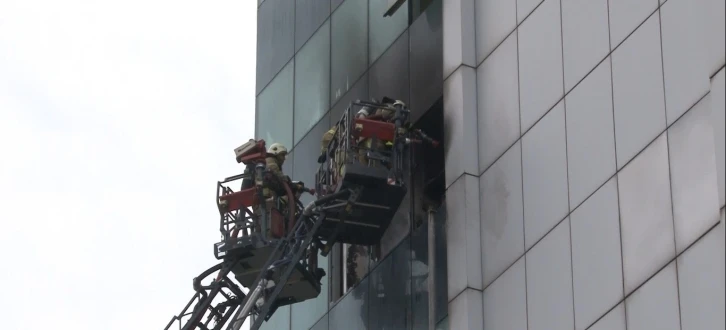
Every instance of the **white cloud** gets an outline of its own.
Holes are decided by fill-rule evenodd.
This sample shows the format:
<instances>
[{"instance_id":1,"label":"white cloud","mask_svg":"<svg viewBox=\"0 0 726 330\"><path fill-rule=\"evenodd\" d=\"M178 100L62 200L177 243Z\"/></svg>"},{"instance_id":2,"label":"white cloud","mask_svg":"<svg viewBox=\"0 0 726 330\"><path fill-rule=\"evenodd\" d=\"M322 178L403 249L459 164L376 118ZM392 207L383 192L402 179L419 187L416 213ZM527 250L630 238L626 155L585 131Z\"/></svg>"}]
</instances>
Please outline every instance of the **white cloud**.
<instances>
[{"instance_id":1,"label":"white cloud","mask_svg":"<svg viewBox=\"0 0 726 330\"><path fill-rule=\"evenodd\" d=\"M232 149L253 136L256 27L256 2L235 0L199 1L7 1L0 2L0 225L0 259L3 263L0 281L5 287L0 299L6 329L162 329L192 296L191 279L215 263L211 245L218 240L218 214L212 199L216 181L242 170L234 161Z\"/></svg>"}]
</instances>

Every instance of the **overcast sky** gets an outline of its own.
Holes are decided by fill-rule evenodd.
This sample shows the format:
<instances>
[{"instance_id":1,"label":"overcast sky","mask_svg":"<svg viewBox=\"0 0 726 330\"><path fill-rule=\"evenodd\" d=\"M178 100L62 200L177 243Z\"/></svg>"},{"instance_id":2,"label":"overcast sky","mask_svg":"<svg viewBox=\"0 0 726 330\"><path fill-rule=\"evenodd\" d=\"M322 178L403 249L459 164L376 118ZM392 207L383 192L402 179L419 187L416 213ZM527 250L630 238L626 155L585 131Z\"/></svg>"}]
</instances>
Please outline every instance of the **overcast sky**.
<instances>
[{"instance_id":1,"label":"overcast sky","mask_svg":"<svg viewBox=\"0 0 726 330\"><path fill-rule=\"evenodd\" d=\"M178 313L192 295L192 278L215 263L212 246L219 239L218 216L214 202L216 181L240 172L243 168L235 162L233 149L253 136L256 28L256 0L225 0L203 1L163 0L86 1L74 0L0 0L0 317L3 329L161 330L174 314Z\"/></svg>"}]
</instances>

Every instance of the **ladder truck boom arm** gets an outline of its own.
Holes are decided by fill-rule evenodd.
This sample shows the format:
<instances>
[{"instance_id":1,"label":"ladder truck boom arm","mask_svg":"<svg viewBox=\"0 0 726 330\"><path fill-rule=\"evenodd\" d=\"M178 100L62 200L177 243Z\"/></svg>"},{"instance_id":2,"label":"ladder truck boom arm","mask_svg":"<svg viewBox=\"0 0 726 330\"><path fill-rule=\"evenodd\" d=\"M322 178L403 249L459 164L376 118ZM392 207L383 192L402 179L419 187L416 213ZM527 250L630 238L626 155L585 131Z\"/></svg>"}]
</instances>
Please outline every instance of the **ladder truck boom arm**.
<instances>
[{"instance_id":1,"label":"ladder truck boom arm","mask_svg":"<svg viewBox=\"0 0 726 330\"><path fill-rule=\"evenodd\" d=\"M172 318L164 330L238 330L250 316L254 316L250 330L257 330L270 318L277 308L317 297L321 291L321 279L325 271L317 267L317 255L327 256L335 242L368 246L378 244L408 191L403 180L404 152L411 144L426 142L435 147L439 144L420 130L412 129L408 119L410 111L401 101L381 103L357 100L350 105L331 131L335 131L315 177L314 189L306 188L303 183L286 179L269 186L270 180L280 179L268 174L265 166L267 154L264 140L251 140L235 149L236 160L246 165L245 172L217 183L217 203L220 213L221 242L214 244L214 254L221 262L203 272L193 280L194 295L178 316ZM375 109L380 114L366 118L355 116L354 106ZM303 191L315 195L316 199L304 207L299 199ZM281 196L269 196L262 193L274 186L284 187ZM236 190L228 185L242 179L241 189ZM246 295L233 280L250 290Z\"/></svg>"}]
</instances>

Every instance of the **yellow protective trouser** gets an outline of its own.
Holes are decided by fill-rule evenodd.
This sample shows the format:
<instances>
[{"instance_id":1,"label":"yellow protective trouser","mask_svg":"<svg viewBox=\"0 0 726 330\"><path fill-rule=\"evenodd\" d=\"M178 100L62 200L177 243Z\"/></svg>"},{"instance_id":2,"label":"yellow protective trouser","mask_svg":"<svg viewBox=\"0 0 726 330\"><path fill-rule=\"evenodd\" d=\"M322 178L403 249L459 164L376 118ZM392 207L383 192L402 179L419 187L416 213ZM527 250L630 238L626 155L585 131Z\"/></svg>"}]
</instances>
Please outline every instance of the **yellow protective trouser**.
<instances>
[{"instance_id":1,"label":"yellow protective trouser","mask_svg":"<svg viewBox=\"0 0 726 330\"><path fill-rule=\"evenodd\" d=\"M384 149L385 145L382 141L378 140L376 144L373 144L371 139L366 139L359 142L358 157L358 161L363 165L374 167L380 165L380 160L373 160L369 159L368 154L367 156L368 151L374 152Z\"/></svg>"}]
</instances>

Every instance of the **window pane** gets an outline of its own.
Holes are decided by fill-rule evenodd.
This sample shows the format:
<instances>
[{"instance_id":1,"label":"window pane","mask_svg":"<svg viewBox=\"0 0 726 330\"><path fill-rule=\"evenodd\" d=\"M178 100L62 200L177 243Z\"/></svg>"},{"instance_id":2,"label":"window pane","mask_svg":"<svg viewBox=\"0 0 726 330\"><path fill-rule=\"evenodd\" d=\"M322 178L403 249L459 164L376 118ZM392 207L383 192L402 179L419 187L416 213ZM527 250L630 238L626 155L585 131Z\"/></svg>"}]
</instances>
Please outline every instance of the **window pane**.
<instances>
[{"instance_id":1,"label":"window pane","mask_svg":"<svg viewBox=\"0 0 726 330\"><path fill-rule=\"evenodd\" d=\"M394 43L378 60L370 69L369 74L369 96L380 100L384 95L394 99L402 100L407 103L409 102L409 60L408 51L409 47L408 30L394 42Z\"/></svg>"},{"instance_id":2,"label":"window pane","mask_svg":"<svg viewBox=\"0 0 726 330\"><path fill-rule=\"evenodd\" d=\"M436 327L436 330L449 330L448 315L447 313L447 317L446 317L439 322Z\"/></svg>"},{"instance_id":3,"label":"window pane","mask_svg":"<svg viewBox=\"0 0 726 330\"><path fill-rule=\"evenodd\" d=\"M329 328L332 329L359 330L376 329L368 325L368 277L361 282L361 283L338 302L331 310L329 314Z\"/></svg>"},{"instance_id":4,"label":"window pane","mask_svg":"<svg viewBox=\"0 0 726 330\"><path fill-rule=\"evenodd\" d=\"M370 319L369 328L374 329L408 329L407 325L411 323L409 312L411 308L411 267L411 252L408 238L396 248L393 253L382 262L377 268L373 270L369 278Z\"/></svg>"},{"instance_id":5,"label":"window pane","mask_svg":"<svg viewBox=\"0 0 726 330\"><path fill-rule=\"evenodd\" d=\"M411 195L411 189L408 189L406 194L403 199L389 226L384 233L381 239L378 257L382 259L386 257L410 232L411 205L410 201ZM409 148L404 152L403 161L404 176L403 180L408 188L410 186L409 168L410 160ZM372 259L371 264L371 268L376 261Z\"/></svg>"},{"instance_id":6,"label":"window pane","mask_svg":"<svg viewBox=\"0 0 726 330\"><path fill-rule=\"evenodd\" d=\"M277 76L257 98L257 122L256 137L264 139L268 145L277 142L281 143L289 149L292 149L292 118L293 96L293 75L294 61L290 61Z\"/></svg>"},{"instance_id":7,"label":"window pane","mask_svg":"<svg viewBox=\"0 0 726 330\"><path fill-rule=\"evenodd\" d=\"M393 16L385 17L383 16L390 6L390 0L369 0L369 25L370 29L369 36L369 63L373 63L397 38L408 26L408 4L404 4L397 10Z\"/></svg>"},{"instance_id":8,"label":"window pane","mask_svg":"<svg viewBox=\"0 0 726 330\"><path fill-rule=\"evenodd\" d=\"M443 93L443 71L442 67L443 55L442 10L441 0L437 0L409 27L410 41L410 83L411 93L410 97L411 119L415 121L440 98Z\"/></svg>"},{"instance_id":9,"label":"window pane","mask_svg":"<svg viewBox=\"0 0 726 330\"><path fill-rule=\"evenodd\" d=\"M328 330L329 328L328 319L328 315L325 315L319 320L311 330Z\"/></svg>"},{"instance_id":10,"label":"window pane","mask_svg":"<svg viewBox=\"0 0 726 330\"><path fill-rule=\"evenodd\" d=\"M296 160L294 166L292 179L296 181L302 181L307 188L315 188L315 176L320 166L317 162L318 157L321 153L321 143L323 135L330 127L328 118L326 114L302 140L294 149ZM306 193L301 196L301 201L305 206L315 198L311 195Z\"/></svg>"},{"instance_id":11,"label":"window pane","mask_svg":"<svg viewBox=\"0 0 726 330\"><path fill-rule=\"evenodd\" d=\"M367 42L367 0L346 0L332 15L332 47L331 104L341 97L358 79L365 72L368 63L367 58L368 51Z\"/></svg>"},{"instance_id":12,"label":"window pane","mask_svg":"<svg viewBox=\"0 0 726 330\"><path fill-rule=\"evenodd\" d=\"M441 3L441 0L409 0L412 1L412 20L415 20L414 21L425 11L433 4L437 2Z\"/></svg>"},{"instance_id":13,"label":"window pane","mask_svg":"<svg viewBox=\"0 0 726 330\"><path fill-rule=\"evenodd\" d=\"M320 146L323 133L327 130L329 121L326 115L295 148L296 160L293 167L292 179L295 181L302 181L306 187L313 188L315 184L315 174L318 168L317 158L320 153ZM326 274L321 281L321 292L319 296L313 299L292 305L292 316L295 321L292 326L292 330L306 330L313 326L328 309L328 297L330 276L330 270L328 266L329 259L326 257L318 256L319 267L324 269ZM312 195L305 193L300 198L302 203L306 205L314 199Z\"/></svg>"},{"instance_id":14,"label":"window pane","mask_svg":"<svg viewBox=\"0 0 726 330\"><path fill-rule=\"evenodd\" d=\"M267 321L262 323L260 330L286 330L290 329L290 306L285 306L277 309L271 318Z\"/></svg>"},{"instance_id":15,"label":"window pane","mask_svg":"<svg viewBox=\"0 0 726 330\"><path fill-rule=\"evenodd\" d=\"M436 260L435 270L436 306L436 319L439 320L445 317L448 313L448 293L447 260L447 246L445 226L446 220L446 210L445 203L442 203L442 205L437 211L435 216Z\"/></svg>"},{"instance_id":16,"label":"window pane","mask_svg":"<svg viewBox=\"0 0 726 330\"><path fill-rule=\"evenodd\" d=\"M413 232L411 238L411 264L412 272L411 276L412 308L412 317L413 329L428 329L428 303L430 295L428 289L428 226L425 220L424 223Z\"/></svg>"},{"instance_id":17,"label":"window pane","mask_svg":"<svg viewBox=\"0 0 726 330\"><path fill-rule=\"evenodd\" d=\"M339 5L344 1L342 0L331 0L330 3L331 9L331 13L337 9Z\"/></svg>"},{"instance_id":18,"label":"window pane","mask_svg":"<svg viewBox=\"0 0 726 330\"><path fill-rule=\"evenodd\" d=\"M273 78L278 71L286 64L293 55L294 45L294 2L287 0L267 0L258 8L257 25L257 56L256 93L260 93Z\"/></svg>"},{"instance_id":19,"label":"window pane","mask_svg":"<svg viewBox=\"0 0 726 330\"><path fill-rule=\"evenodd\" d=\"M296 51L300 49L310 37L326 19L329 15L330 9L330 4L328 1L314 0L296 0L296 4L295 9L296 13L295 18L295 49Z\"/></svg>"},{"instance_id":20,"label":"window pane","mask_svg":"<svg viewBox=\"0 0 726 330\"><path fill-rule=\"evenodd\" d=\"M362 100L366 100L368 96L368 75L366 72L352 87L348 92L343 95L331 109L331 126L335 123L341 118L343 113L350 103L359 99Z\"/></svg>"},{"instance_id":21,"label":"window pane","mask_svg":"<svg viewBox=\"0 0 726 330\"><path fill-rule=\"evenodd\" d=\"M328 258L318 255L318 267L319 267L325 270L326 274L321 281L321 292L319 296L313 299L312 299L291 305L292 321L293 319L291 330L306 330L311 328L327 311L329 273Z\"/></svg>"},{"instance_id":22,"label":"window pane","mask_svg":"<svg viewBox=\"0 0 726 330\"><path fill-rule=\"evenodd\" d=\"M296 145L329 109L329 94L330 36L329 23L327 21L298 53L295 58L295 104L294 131L295 143Z\"/></svg>"},{"instance_id":23,"label":"window pane","mask_svg":"<svg viewBox=\"0 0 726 330\"><path fill-rule=\"evenodd\" d=\"M359 245L343 244L344 250L345 265L344 263L346 282L346 292L351 288L358 284L368 273L369 269L369 258L370 256L368 247Z\"/></svg>"}]
</instances>

